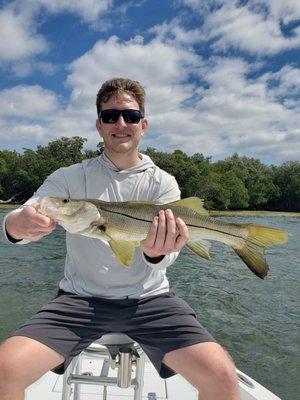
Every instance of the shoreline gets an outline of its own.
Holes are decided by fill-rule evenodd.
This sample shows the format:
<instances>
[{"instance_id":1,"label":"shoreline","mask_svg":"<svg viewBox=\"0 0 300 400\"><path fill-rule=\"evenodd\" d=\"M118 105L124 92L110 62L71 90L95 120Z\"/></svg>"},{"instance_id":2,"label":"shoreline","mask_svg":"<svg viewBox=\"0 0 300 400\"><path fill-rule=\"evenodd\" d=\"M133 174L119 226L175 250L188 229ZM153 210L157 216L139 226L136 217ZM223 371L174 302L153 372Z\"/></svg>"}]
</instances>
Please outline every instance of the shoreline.
<instances>
[{"instance_id":1,"label":"shoreline","mask_svg":"<svg viewBox=\"0 0 300 400\"><path fill-rule=\"evenodd\" d=\"M209 211L209 215L214 217L215 216L257 216L266 217L270 216L271 217L300 217L300 212L275 211L252 210L237 210L225 211L221 211L211 210L213 211Z\"/></svg>"}]
</instances>

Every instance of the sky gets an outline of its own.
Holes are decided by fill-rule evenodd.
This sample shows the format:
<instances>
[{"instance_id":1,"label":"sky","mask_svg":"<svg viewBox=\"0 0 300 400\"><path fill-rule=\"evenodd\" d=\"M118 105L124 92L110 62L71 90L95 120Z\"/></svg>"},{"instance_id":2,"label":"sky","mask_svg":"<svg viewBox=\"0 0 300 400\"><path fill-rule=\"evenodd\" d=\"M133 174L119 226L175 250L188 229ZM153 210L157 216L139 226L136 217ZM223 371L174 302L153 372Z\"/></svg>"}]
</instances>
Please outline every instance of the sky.
<instances>
[{"instance_id":1,"label":"sky","mask_svg":"<svg viewBox=\"0 0 300 400\"><path fill-rule=\"evenodd\" d=\"M24 0L0 1L0 150L15 150L21 153L23 148L36 149L36 145L43 145L62 136L80 136L88 139L86 148L95 149L100 139L95 128L96 114L95 102L97 92L104 81L116 77L125 77L140 81L147 93L146 111L150 126L141 143L141 148L153 147L160 151L169 152L180 149L190 155L200 153L214 161L229 157L236 152L242 156L258 158L266 164L280 164L287 161L300 160L300 0L126 0Z\"/></svg>"}]
</instances>

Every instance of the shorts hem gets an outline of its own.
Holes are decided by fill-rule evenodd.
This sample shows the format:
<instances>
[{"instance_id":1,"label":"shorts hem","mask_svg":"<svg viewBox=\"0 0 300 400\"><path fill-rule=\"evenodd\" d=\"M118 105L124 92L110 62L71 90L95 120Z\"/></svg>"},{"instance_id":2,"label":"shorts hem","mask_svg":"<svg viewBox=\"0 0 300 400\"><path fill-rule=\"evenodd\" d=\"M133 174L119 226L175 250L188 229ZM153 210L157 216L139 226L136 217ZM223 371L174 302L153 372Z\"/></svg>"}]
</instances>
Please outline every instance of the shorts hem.
<instances>
[{"instance_id":1,"label":"shorts hem","mask_svg":"<svg viewBox=\"0 0 300 400\"><path fill-rule=\"evenodd\" d=\"M49 345L46 340L43 340L43 338L36 337L36 336L23 333L19 333L17 332L9 336L12 337L25 337L36 341L44 345L50 349L54 351L61 356L64 357L64 361L52 369L50 370L52 371L59 374L63 374L65 370L67 365L70 363L70 359L68 355L63 354L64 352L60 350L53 345ZM57 372L55 371L56 369L61 370L61 366L63 366L63 372Z\"/></svg>"}]
</instances>

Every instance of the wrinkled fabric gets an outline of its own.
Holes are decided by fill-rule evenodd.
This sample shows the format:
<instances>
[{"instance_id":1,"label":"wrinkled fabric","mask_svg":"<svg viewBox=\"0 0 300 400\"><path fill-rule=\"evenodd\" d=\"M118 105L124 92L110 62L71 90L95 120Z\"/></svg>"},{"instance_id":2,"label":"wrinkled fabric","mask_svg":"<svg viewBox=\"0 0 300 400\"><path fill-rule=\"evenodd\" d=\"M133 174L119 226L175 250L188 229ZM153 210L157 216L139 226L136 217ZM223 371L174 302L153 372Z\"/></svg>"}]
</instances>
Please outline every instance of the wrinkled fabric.
<instances>
[{"instance_id":1,"label":"wrinkled fabric","mask_svg":"<svg viewBox=\"0 0 300 400\"><path fill-rule=\"evenodd\" d=\"M106 298L138 298L163 293L169 291L169 284L166 274L166 268L174 262L178 254L177 252L167 255L158 264L153 264L146 260L140 248L136 248L131 268L125 269L118 263L106 241L73 234L66 232L66 239L67 252L66 256L64 276L59 285L62 290L84 296L92 296ZM156 166L148 156L141 155L140 164L120 172L103 152L99 157L83 161L82 163L59 169L50 175L32 197L25 204L37 203L42 197L51 196L75 199L99 199L105 201L120 201L143 200L157 201L166 203L180 199L180 192L175 178ZM17 244L25 244L29 241L22 240ZM5 234L5 218L2 226ZM14 211L12 212L20 212L21 208Z\"/></svg>"}]
</instances>

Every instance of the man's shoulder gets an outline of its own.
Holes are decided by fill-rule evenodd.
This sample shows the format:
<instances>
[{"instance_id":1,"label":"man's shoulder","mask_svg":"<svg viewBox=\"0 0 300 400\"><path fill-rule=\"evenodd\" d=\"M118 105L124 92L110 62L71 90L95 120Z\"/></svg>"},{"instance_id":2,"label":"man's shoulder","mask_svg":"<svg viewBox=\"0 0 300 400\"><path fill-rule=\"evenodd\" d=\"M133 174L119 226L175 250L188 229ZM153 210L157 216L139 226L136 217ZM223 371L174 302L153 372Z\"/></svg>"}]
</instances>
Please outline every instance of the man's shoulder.
<instances>
[{"instance_id":1,"label":"man's shoulder","mask_svg":"<svg viewBox=\"0 0 300 400\"><path fill-rule=\"evenodd\" d=\"M67 174L77 173L78 172L84 170L88 168L92 168L98 165L98 157L93 158L85 159L78 163L72 164L68 166L59 168L59 170L57 170Z\"/></svg>"},{"instance_id":2,"label":"man's shoulder","mask_svg":"<svg viewBox=\"0 0 300 400\"><path fill-rule=\"evenodd\" d=\"M154 164L152 171L153 172L153 176L160 181L163 179L164 180L170 181L174 181L175 180L174 176L158 166Z\"/></svg>"},{"instance_id":3,"label":"man's shoulder","mask_svg":"<svg viewBox=\"0 0 300 400\"><path fill-rule=\"evenodd\" d=\"M147 171L151 174L156 178L160 180L162 179L173 180L174 180L174 176L161 168L156 164L153 161L148 155L143 154L143 160L147 162Z\"/></svg>"}]
</instances>

